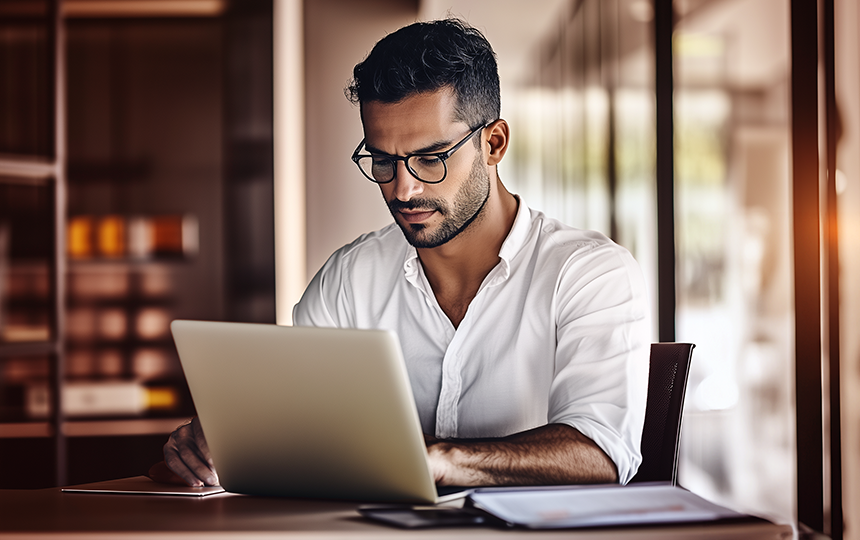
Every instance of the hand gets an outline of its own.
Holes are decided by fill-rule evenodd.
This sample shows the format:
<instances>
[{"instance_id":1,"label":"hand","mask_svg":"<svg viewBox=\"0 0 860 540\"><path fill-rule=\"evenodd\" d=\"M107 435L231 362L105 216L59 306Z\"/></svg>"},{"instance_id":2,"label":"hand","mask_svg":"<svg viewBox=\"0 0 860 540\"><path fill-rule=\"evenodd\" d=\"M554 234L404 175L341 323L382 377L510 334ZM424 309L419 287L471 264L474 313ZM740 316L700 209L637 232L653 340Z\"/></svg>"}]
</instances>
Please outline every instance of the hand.
<instances>
[{"instance_id":1,"label":"hand","mask_svg":"<svg viewBox=\"0 0 860 540\"><path fill-rule=\"evenodd\" d=\"M454 485L463 486L467 485L467 480L461 476L456 476L457 468L452 461L453 444L433 438L431 443L425 434L425 441L427 441L428 463L431 475L438 486L450 486Z\"/></svg>"},{"instance_id":2,"label":"hand","mask_svg":"<svg viewBox=\"0 0 860 540\"><path fill-rule=\"evenodd\" d=\"M169 469L164 461L161 461L151 466L146 476L157 483L181 485L186 486L188 485L182 478L177 475L170 469Z\"/></svg>"},{"instance_id":3,"label":"hand","mask_svg":"<svg viewBox=\"0 0 860 540\"><path fill-rule=\"evenodd\" d=\"M164 448L165 463L174 473L190 486L195 487L207 485L220 485L199 420L195 417L190 423L181 426L172 432L169 439Z\"/></svg>"},{"instance_id":4,"label":"hand","mask_svg":"<svg viewBox=\"0 0 860 540\"><path fill-rule=\"evenodd\" d=\"M428 460L429 469L435 483L440 486L449 485L453 485L448 478L451 469L447 461L446 454L449 449L446 442L426 433L423 433L425 444L427 448Z\"/></svg>"}]
</instances>

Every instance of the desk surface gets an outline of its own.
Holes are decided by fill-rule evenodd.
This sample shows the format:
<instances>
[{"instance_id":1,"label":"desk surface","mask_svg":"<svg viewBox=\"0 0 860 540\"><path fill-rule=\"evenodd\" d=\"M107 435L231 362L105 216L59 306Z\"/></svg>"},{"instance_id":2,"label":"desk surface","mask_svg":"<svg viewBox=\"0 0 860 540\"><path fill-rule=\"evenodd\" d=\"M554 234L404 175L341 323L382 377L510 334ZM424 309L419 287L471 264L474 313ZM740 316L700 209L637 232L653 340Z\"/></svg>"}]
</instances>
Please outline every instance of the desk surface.
<instances>
[{"instance_id":1,"label":"desk surface","mask_svg":"<svg viewBox=\"0 0 860 540\"><path fill-rule=\"evenodd\" d=\"M454 540L467 537L530 538L555 538L663 540L695 537L711 539L791 539L791 526L766 523L748 523L571 531L531 531L515 529L470 528L405 531L378 525L363 519L356 513L357 503L243 496L228 493L198 498L144 495L112 495L65 493L56 488L37 490L0 490L0 536L5 539L46 537L53 538L146 538L151 536L164 540L175 538L304 538L318 540L341 538L415 537Z\"/></svg>"}]
</instances>

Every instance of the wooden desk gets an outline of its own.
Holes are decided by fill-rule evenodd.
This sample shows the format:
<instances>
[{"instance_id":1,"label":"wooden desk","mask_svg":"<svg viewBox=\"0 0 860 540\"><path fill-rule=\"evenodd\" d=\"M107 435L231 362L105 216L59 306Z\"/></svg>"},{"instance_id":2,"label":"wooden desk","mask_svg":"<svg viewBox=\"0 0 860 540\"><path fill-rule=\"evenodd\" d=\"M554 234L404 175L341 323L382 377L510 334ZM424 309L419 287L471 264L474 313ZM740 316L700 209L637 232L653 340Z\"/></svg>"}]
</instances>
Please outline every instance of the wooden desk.
<instances>
[{"instance_id":1,"label":"wooden desk","mask_svg":"<svg viewBox=\"0 0 860 540\"><path fill-rule=\"evenodd\" d=\"M792 538L791 526L762 523L608 529L584 531L548 531L534 532L525 530L480 528L403 531L366 521L355 512L355 503L255 497L227 494L196 498L142 495L109 495L64 493L55 488L38 490L0 490L0 536L5 540L48 538L131 538L135 539L154 538L161 540L203 538L245 538L268 539L280 538L324 540L346 538L415 538L455 540L460 538L551 539L555 538L657 540L691 538L750 540L756 539L785 540Z\"/></svg>"}]
</instances>

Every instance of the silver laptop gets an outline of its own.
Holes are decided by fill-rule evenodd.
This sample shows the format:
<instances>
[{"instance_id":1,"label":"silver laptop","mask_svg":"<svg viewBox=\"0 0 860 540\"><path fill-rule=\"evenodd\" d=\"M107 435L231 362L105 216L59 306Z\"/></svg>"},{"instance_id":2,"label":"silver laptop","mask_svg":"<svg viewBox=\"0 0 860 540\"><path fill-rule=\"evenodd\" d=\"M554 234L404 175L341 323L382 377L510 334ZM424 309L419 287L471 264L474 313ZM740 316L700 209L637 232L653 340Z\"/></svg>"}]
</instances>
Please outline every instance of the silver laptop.
<instances>
[{"instance_id":1,"label":"silver laptop","mask_svg":"<svg viewBox=\"0 0 860 540\"><path fill-rule=\"evenodd\" d=\"M436 503L463 495L462 490L440 497L428 468L426 448L397 335L388 331L296 327L256 324L175 320L170 325L185 375L221 484L227 491L246 494L341 499L380 502Z\"/></svg>"}]
</instances>

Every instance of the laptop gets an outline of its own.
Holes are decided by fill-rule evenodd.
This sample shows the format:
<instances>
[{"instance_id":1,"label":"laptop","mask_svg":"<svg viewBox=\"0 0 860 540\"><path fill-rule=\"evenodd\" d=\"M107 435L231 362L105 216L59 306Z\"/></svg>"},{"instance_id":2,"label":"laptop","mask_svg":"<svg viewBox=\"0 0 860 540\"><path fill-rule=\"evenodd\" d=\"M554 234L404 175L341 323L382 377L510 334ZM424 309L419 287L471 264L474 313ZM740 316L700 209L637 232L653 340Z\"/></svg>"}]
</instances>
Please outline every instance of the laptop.
<instances>
[{"instance_id":1,"label":"laptop","mask_svg":"<svg viewBox=\"0 0 860 540\"><path fill-rule=\"evenodd\" d=\"M174 320L170 325L184 373L222 486L229 492L258 495L338 499L373 502L434 504L466 495L462 488L439 495L428 468L426 447L397 335L390 331L279 326L260 324Z\"/></svg>"}]
</instances>

